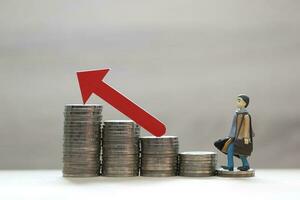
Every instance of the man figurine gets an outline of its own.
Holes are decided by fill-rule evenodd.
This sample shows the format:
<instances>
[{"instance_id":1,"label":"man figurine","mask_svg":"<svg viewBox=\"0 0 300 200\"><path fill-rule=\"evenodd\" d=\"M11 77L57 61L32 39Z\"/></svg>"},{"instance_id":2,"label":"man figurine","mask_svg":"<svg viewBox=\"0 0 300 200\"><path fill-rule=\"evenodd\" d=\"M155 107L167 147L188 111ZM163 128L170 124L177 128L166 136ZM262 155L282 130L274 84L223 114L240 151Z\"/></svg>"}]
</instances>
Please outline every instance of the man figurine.
<instances>
[{"instance_id":1,"label":"man figurine","mask_svg":"<svg viewBox=\"0 0 300 200\"><path fill-rule=\"evenodd\" d=\"M240 158L242 162L242 166L237 169L243 171L249 171L250 167L247 157L251 155L253 148L253 140L252 142L253 135L251 119L250 115L246 109L248 107L250 100L248 96L244 95L239 95L236 101L236 105L237 109L234 115L230 132L228 137L222 140L215 141L215 146L224 153L227 154L227 166L221 166L222 168L230 171L234 171L234 159L233 161L234 156Z\"/></svg>"}]
</instances>

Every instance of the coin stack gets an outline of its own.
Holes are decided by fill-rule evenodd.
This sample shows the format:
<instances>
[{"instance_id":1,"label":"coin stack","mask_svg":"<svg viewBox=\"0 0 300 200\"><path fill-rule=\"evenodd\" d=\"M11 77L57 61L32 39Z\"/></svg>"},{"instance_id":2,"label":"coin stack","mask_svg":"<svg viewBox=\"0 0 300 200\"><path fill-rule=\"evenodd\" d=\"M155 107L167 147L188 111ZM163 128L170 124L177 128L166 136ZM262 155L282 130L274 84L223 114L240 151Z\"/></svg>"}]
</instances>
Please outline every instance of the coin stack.
<instances>
[{"instance_id":1,"label":"coin stack","mask_svg":"<svg viewBox=\"0 0 300 200\"><path fill-rule=\"evenodd\" d=\"M131 120L105 120L102 130L102 147L103 145L102 154L102 176L120 177L139 176L139 141L140 129L138 125Z\"/></svg>"},{"instance_id":2,"label":"coin stack","mask_svg":"<svg viewBox=\"0 0 300 200\"><path fill-rule=\"evenodd\" d=\"M63 176L68 177L84 177L99 176L100 170L100 128L102 117L102 106L97 104L97 105L92 104L88 105L74 104L69 104L65 106L64 118L65 116L64 127L64 132L63 155Z\"/></svg>"},{"instance_id":3,"label":"coin stack","mask_svg":"<svg viewBox=\"0 0 300 200\"><path fill-rule=\"evenodd\" d=\"M140 138L141 148L141 176L161 177L172 176L177 176L177 159L179 146L178 137L174 136L166 136L158 137L149 136Z\"/></svg>"},{"instance_id":4,"label":"coin stack","mask_svg":"<svg viewBox=\"0 0 300 200\"><path fill-rule=\"evenodd\" d=\"M235 168L234 171L230 171L223 169L217 169L217 176L224 177L237 177L235 178L240 177L240 178L247 177L254 177L255 175L255 171L254 169L250 169L247 171L239 171L239 170Z\"/></svg>"},{"instance_id":5,"label":"coin stack","mask_svg":"<svg viewBox=\"0 0 300 200\"><path fill-rule=\"evenodd\" d=\"M191 152L185 152L179 153L179 175L182 176L196 177L203 176L211 176L215 175L215 170L217 161L217 157L216 153L212 152L198 151L193 151Z\"/></svg>"}]
</instances>

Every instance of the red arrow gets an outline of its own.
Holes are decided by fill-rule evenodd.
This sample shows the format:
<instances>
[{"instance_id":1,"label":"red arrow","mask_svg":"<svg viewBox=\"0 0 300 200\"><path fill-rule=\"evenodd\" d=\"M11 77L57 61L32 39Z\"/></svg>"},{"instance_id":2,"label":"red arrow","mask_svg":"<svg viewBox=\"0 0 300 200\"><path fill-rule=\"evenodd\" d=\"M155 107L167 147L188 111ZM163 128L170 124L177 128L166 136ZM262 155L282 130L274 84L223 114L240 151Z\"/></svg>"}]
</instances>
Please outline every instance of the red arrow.
<instances>
[{"instance_id":1,"label":"red arrow","mask_svg":"<svg viewBox=\"0 0 300 200\"><path fill-rule=\"evenodd\" d=\"M101 69L103 70L98 70L77 72L77 75L82 96L83 103L85 104L89 98L93 93L100 97L108 103L127 116L148 131L152 134L159 137L166 133L166 128L164 124L154 117L148 113L136 104L116 90L107 84L102 80L105 76L108 73L109 69Z\"/></svg>"}]
</instances>

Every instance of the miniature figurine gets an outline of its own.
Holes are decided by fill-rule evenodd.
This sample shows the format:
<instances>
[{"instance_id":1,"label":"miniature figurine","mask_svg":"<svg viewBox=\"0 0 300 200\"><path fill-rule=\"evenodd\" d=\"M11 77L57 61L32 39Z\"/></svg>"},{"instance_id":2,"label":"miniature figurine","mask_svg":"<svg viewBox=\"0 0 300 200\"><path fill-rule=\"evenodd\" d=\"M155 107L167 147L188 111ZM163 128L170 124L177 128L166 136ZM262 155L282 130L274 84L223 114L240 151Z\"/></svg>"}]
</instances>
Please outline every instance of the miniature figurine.
<instances>
[{"instance_id":1,"label":"miniature figurine","mask_svg":"<svg viewBox=\"0 0 300 200\"><path fill-rule=\"evenodd\" d=\"M239 95L236 101L236 105L237 109L234 115L231 128L229 135L224 139L220 139L213 144L221 151L227 155L227 166L221 166L222 168L230 171L234 171L234 159L233 161L234 156L240 158L242 162L242 166L238 167L238 170L243 171L247 171L251 168L247 159L251 154L253 150L253 133L251 119L250 115L246 109L249 105L250 99L247 95Z\"/></svg>"}]
</instances>

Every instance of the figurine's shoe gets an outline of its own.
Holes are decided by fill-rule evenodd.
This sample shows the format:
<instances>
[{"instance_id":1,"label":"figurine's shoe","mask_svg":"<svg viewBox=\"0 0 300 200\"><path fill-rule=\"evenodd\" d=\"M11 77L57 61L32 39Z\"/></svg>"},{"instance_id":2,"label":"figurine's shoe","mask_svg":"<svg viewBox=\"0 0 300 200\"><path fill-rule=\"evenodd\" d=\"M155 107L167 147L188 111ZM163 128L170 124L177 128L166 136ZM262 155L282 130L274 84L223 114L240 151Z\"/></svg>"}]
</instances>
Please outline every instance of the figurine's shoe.
<instances>
[{"instance_id":1,"label":"figurine's shoe","mask_svg":"<svg viewBox=\"0 0 300 200\"><path fill-rule=\"evenodd\" d=\"M242 166L237 168L239 169L237 170L243 171L247 171L251 168L248 166Z\"/></svg>"},{"instance_id":2,"label":"figurine's shoe","mask_svg":"<svg viewBox=\"0 0 300 200\"><path fill-rule=\"evenodd\" d=\"M223 166L220 167L222 168L229 171L233 171L233 167Z\"/></svg>"}]
</instances>

